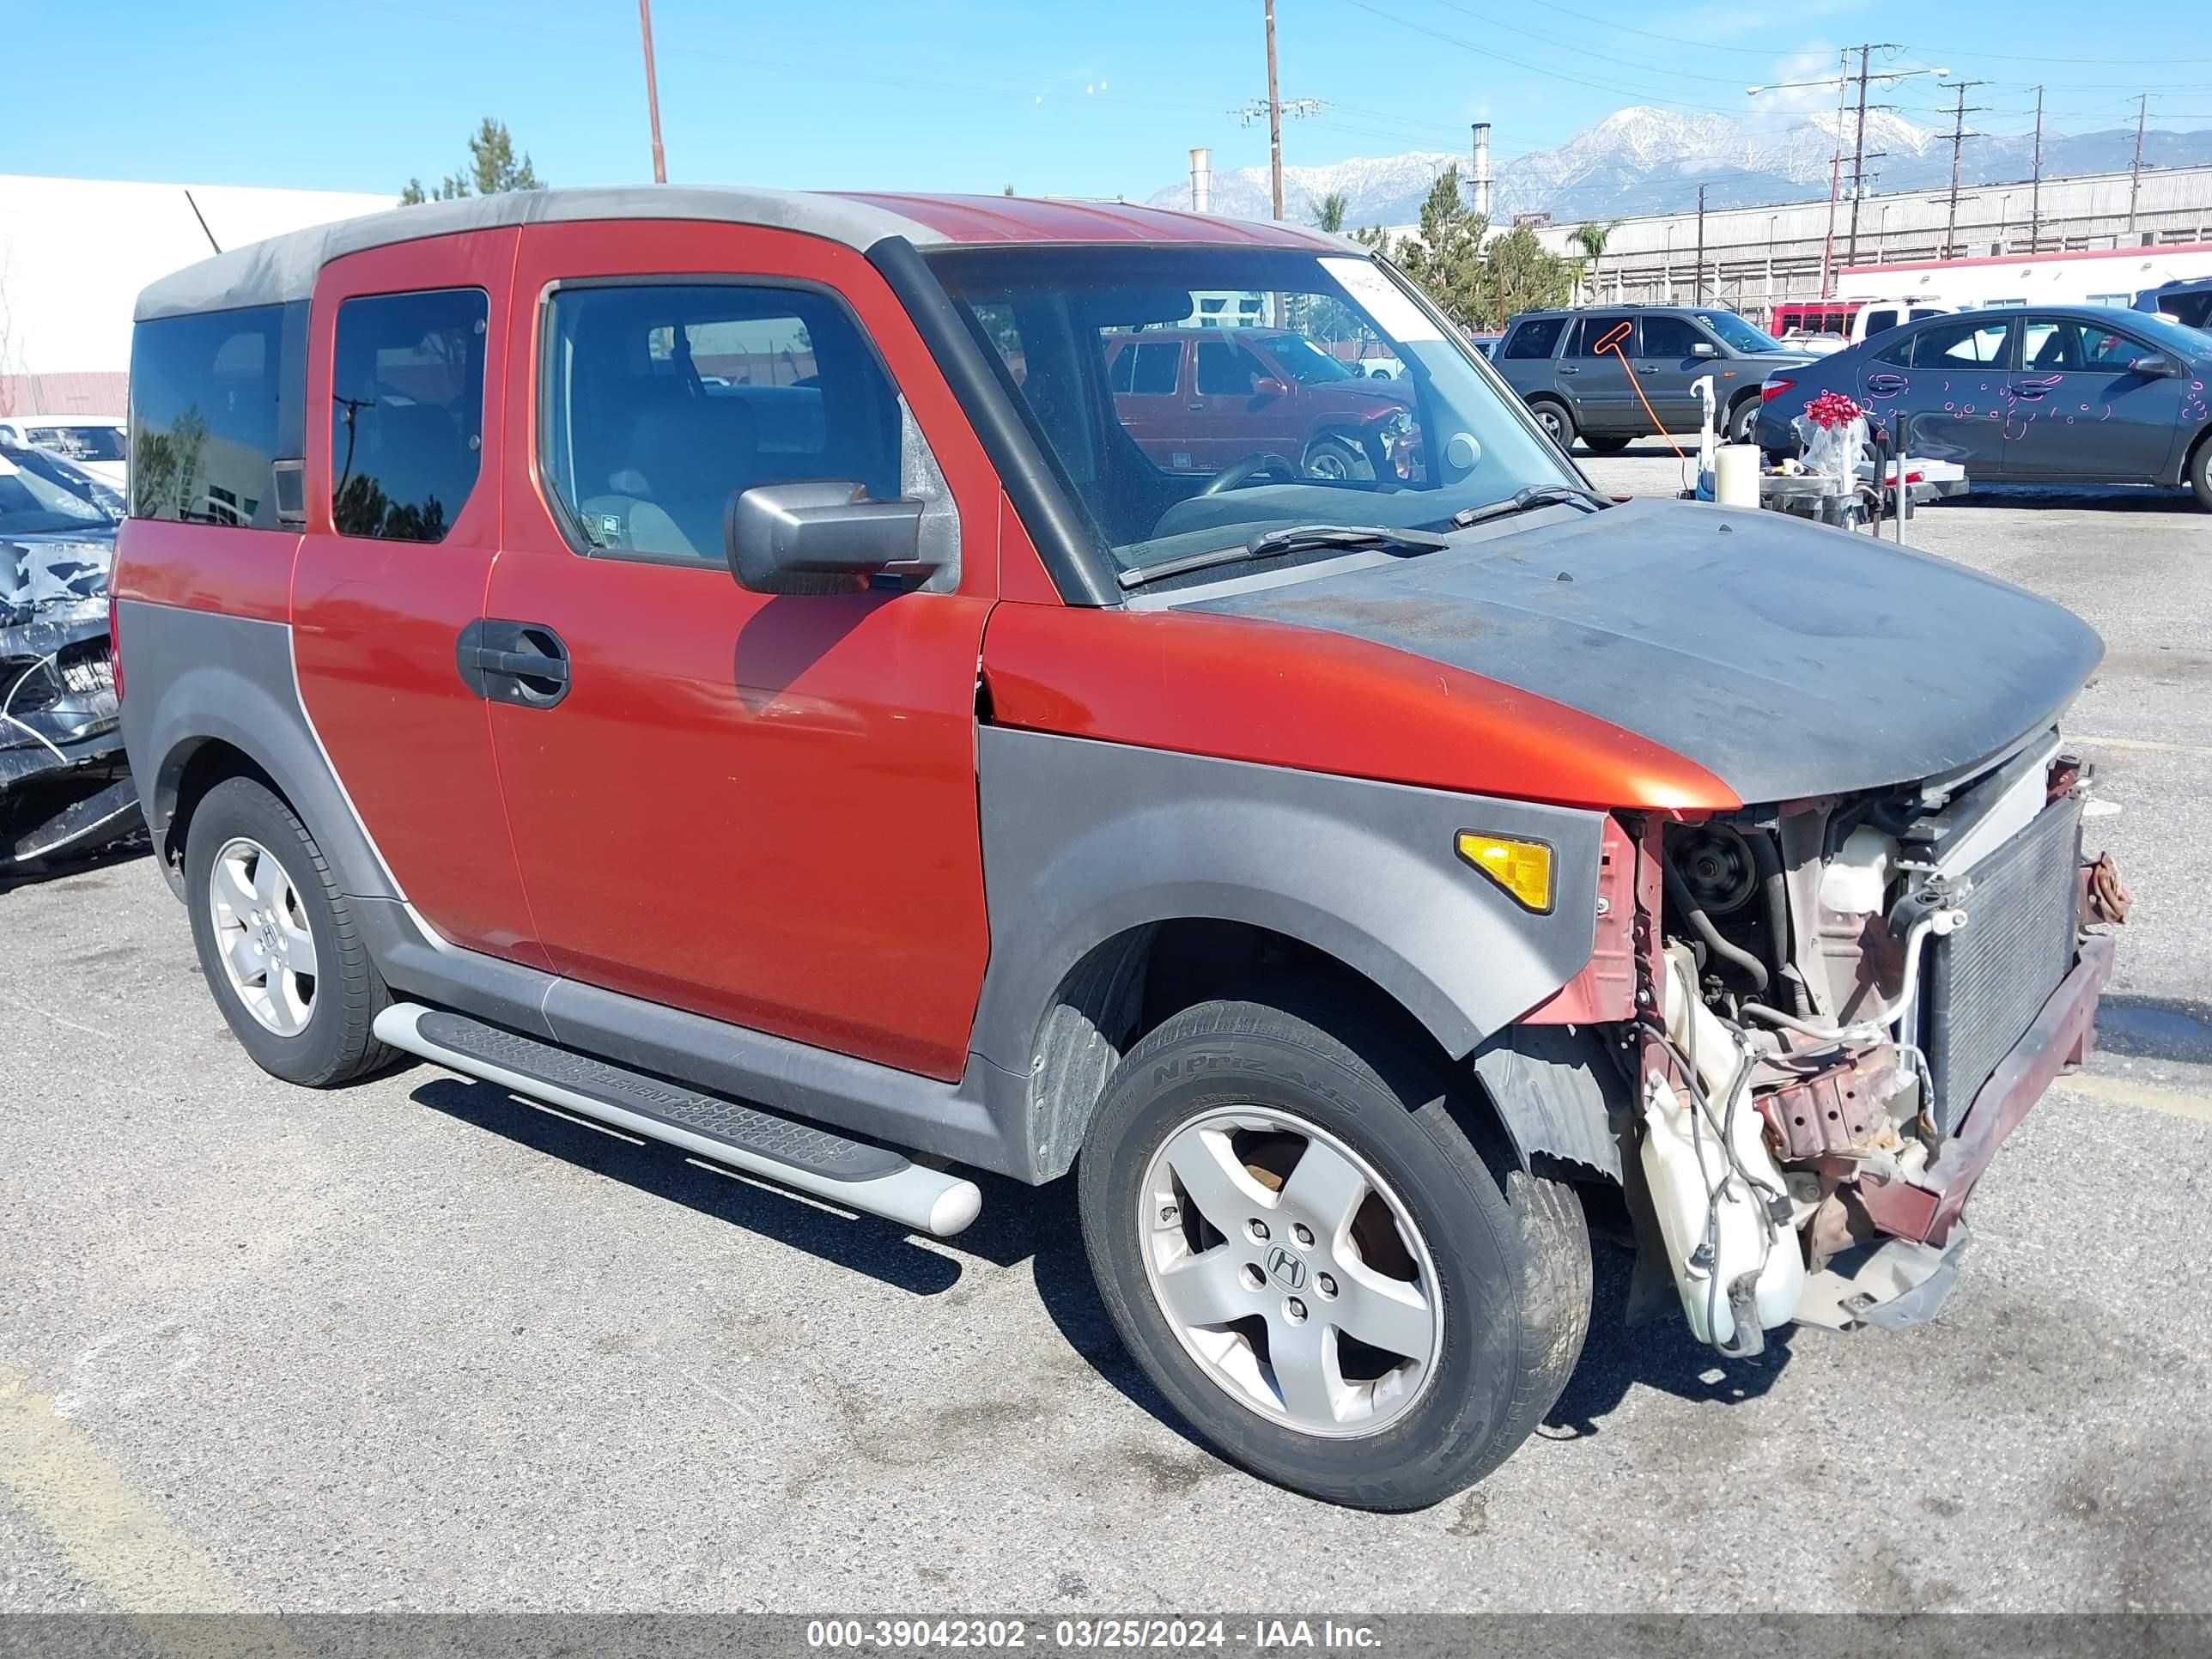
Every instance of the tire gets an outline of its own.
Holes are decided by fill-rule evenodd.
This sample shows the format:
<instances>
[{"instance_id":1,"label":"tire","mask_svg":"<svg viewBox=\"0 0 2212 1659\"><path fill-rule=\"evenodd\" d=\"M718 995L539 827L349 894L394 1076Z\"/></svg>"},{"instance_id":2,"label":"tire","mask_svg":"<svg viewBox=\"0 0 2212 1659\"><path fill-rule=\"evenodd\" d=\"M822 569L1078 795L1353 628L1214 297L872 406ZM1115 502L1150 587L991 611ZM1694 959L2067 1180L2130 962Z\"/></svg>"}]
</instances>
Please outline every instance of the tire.
<instances>
[{"instance_id":1,"label":"tire","mask_svg":"<svg viewBox=\"0 0 2212 1659\"><path fill-rule=\"evenodd\" d=\"M1572 1189L1514 1170L1502 1188L1448 1103L1441 1078L1375 1021L1291 1011L1293 995L1205 1003L1171 1018L1135 1046L1110 1079L1077 1168L1085 1242L1109 1316L1139 1366L1188 1424L1224 1456L1266 1480L1326 1501L1383 1511L1424 1508L1457 1492L1498 1466L1557 1401L1578 1357L1590 1314L1591 1269L1588 1228ZM1183 1312L1227 1315L1196 1325L1169 1315L1170 1297ZM1353 1322L1388 1346L1346 1345Z\"/></svg>"},{"instance_id":2,"label":"tire","mask_svg":"<svg viewBox=\"0 0 2212 1659\"><path fill-rule=\"evenodd\" d=\"M1623 453L1633 441L1628 437L1617 435L1597 435L1583 434L1580 441L1595 454L1611 456Z\"/></svg>"},{"instance_id":3,"label":"tire","mask_svg":"<svg viewBox=\"0 0 2212 1659\"><path fill-rule=\"evenodd\" d=\"M1332 434L1316 439L1307 448L1302 464L1304 476L1328 480L1371 481L1375 476L1373 464L1367 455L1351 441Z\"/></svg>"},{"instance_id":4,"label":"tire","mask_svg":"<svg viewBox=\"0 0 2212 1659\"><path fill-rule=\"evenodd\" d=\"M374 1019L392 1000L361 939L353 915L310 831L284 801L256 780L235 776L212 787L192 814L185 852L185 891L196 949L212 994L235 1036L260 1068L283 1080L315 1088L343 1085L386 1066L396 1054L371 1035ZM264 966L259 988L248 974L241 983L225 961L242 955Z\"/></svg>"},{"instance_id":5,"label":"tire","mask_svg":"<svg viewBox=\"0 0 2212 1659\"><path fill-rule=\"evenodd\" d=\"M1727 428L1727 441L1736 443L1748 443L1755 441L1755 434L1760 403L1757 398L1746 398L1729 414Z\"/></svg>"},{"instance_id":6,"label":"tire","mask_svg":"<svg viewBox=\"0 0 2212 1659\"><path fill-rule=\"evenodd\" d=\"M2212 511L2212 431L2199 437L2189 463L2186 475L2197 507L2201 510Z\"/></svg>"},{"instance_id":7,"label":"tire","mask_svg":"<svg viewBox=\"0 0 2212 1659\"><path fill-rule=\"evenodd\" d=\"M1571 449L1577 435L1573 416L1565 405L1554 398L1540 396L1527 400L1528 407L1547 432L1563 450Z\"/></svg>"}]
</instances>

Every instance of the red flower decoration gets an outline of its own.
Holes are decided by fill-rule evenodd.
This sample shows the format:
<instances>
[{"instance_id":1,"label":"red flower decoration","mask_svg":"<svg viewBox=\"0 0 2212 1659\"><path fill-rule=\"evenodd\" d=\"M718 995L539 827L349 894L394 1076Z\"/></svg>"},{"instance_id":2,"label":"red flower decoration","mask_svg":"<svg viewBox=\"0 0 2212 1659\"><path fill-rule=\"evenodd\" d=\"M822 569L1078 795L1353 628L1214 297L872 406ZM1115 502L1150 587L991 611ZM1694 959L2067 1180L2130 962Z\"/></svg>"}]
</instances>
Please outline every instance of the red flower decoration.
<instances>
[{"instance_id":1,"label":"red flower decoration","mask_svg":"<svg viewBox=\"0 0 2212 1659\"><path fill-rule=\"evenodd\" d=\"M1840 428L1864 416L1865 411L1862 405L1844 393L1832 391L1823 393L1807 404L1805 416L1815 425L1826 429Z\"/></svg>"}]
</instances>

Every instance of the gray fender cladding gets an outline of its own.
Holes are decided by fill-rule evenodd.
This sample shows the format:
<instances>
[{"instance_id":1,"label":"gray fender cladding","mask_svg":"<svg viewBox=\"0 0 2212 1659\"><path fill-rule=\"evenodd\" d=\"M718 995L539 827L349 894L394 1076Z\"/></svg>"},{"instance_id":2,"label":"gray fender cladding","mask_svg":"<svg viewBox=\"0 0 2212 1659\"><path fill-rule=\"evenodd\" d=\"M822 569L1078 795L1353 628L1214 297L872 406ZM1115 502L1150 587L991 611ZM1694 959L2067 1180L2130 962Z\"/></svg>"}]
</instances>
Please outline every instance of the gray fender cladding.
<instances>
[{"instance_id":1,"label":"gray fender cladding","mask_svg":"<svg viewBox=\"0 0 2212 1659\"><path fill-rule=\"evenodd\" d=\"M993 949L980 1000L975 1049L1002 1068L1025 1076L1036 1070L1036 1043L1060 981L1097 944L1141 924L1190 917L1243 922L1295 938L1344 962L1392 995L1456 1059L1563 985L1588 961L1594 942L1601 813L988 726L978 732L985 878ZM1552 912L1535 915L1456 855L1456 832L1468 830L1546 842L1553 851L1555 892Z\"/></svg>"},{"instance_id":2,"label":"gray fender cladding","mask_svg":"<svg viewBox=\"0 0 2212 1659\"><path fill-rule=\"evenodd\" d=\"M126 749L157 849L168 832L184 768L202 743L218 740L239 750L269 775L308 826L347 896L398 896L329 764L299 699L288 624L123 599L116 606L128 686L120 712Z\"/></svg>"}]
</instances>

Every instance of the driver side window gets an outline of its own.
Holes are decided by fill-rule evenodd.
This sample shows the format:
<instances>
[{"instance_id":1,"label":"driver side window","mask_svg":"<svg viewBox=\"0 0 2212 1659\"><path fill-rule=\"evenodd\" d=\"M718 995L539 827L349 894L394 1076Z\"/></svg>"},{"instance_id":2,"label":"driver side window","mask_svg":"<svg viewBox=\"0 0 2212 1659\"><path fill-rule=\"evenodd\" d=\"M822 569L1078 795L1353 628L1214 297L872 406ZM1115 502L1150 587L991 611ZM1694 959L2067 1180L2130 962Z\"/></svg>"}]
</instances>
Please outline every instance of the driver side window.
<instances>
[{"instance_id":1,"label":"driver side window","mask_svg":"<svg viewBox=\"0 0 2212 1659\"><path fill-rule=\"evenodd\" d=\"M1195 383L1199 396L1249 397L1255 394L1258 381L1267 374L1263 365L1247 349L1227 341L1201 341L1196 348Z\"/></svg>"}]
</instances>

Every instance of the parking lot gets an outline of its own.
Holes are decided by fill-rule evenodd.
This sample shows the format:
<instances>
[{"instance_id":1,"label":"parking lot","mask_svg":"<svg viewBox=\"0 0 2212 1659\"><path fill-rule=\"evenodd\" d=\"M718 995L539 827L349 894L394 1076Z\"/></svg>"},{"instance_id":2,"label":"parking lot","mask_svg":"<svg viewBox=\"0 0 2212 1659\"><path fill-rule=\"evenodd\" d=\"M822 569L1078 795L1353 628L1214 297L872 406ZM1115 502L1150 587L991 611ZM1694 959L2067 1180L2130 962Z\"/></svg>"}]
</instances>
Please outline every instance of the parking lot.
<instances>
[{"instance_id":1,"label":"parking lot","mask_svg":"<svg viewBox=\"0 0 2212 1659\"><path fill-rule=\"evenodd\" d=\"M498 1090L420 1066L331 1095L299 1092L255 1071L208 1000L182 912L143 856L0 892L0 1608L1158 1610L2212 1608L2212 518L2182 501L1978 499L1923 514L1908 540L2072 605L2103 632L2109 653L2069 723L2118 814L2089 826L2118 856L2136 895L2094 1061L2045 1099L1978 1190L1966 1274L1942 1321L1899 1337L1795 1333L1756 1362L1723 1365L1672 1321L1623 1328L1624 1262L1601 1255L1598 1309L1580 1369L1540 1436L1481 1486L1431 1512L1386 1517L1328 1508L1258 1484L1189 1442L1120 1352L1088 1283L1068 1190L987 1183L981 1220L949 1243L909 1237L534 1109ZM1608 488L1672 493L1679 465L1653 443L1589 467Z\"/></svg>"}]
</instances>

